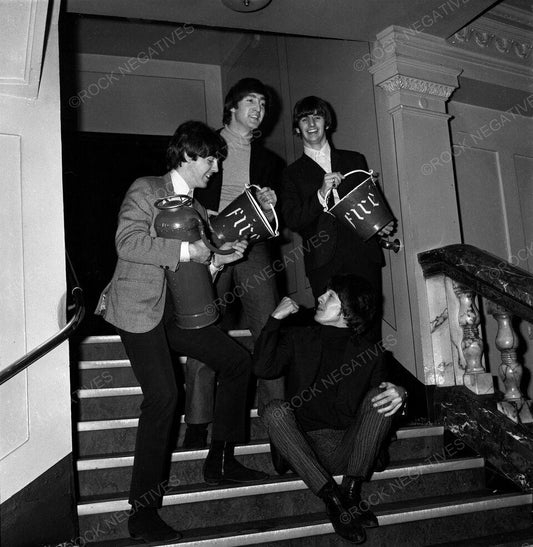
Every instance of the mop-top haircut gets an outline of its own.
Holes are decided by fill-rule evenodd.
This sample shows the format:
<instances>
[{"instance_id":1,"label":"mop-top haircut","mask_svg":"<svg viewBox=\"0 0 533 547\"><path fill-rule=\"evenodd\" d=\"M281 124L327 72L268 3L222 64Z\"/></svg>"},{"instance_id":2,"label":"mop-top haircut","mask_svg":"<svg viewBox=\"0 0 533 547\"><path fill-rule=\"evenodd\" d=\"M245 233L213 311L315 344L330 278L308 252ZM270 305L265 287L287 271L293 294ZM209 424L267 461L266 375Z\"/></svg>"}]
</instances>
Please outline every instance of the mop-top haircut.
<instances>
[{"instance_id":1,"label":"mop-top haircut","mask_svg":"<svg viewBox=\"0 0 533 547\"><path fill-rule=\"evenodd\" d=\"M245 78L240 80L232 86L225 97L223 113L223 124L228 125L231 121L232 108L237 108L238 104L243 98L252 93L261 94L266 100L265 111L268 109L269 99L269 95L266 87L260 80L253 78Z\"/></svg>"},{"instance_id":2,"label":"mop-top haircut","mask_svg":"<svg viewBox=\"0 0 533 547\"><path fill-rule=\"evenodd\" d=\"M167 163L168 170L174 169L186 161L185 154L187 154L193 161L200 157L204 158L212 156L220 160L224 159L226 155L226 143L222 137L214 130L201 121L186 121L177 128L168 145L166 153Z\"/></svg>"},{"instance_id":3,"label":"mop-top haircut","mask_svg":"<svg viewBox=\"0 0 533 547\"><path fill-rule=\"evenodd\" d=\"M376 318L378 310L378 297L374 289L369 282L359 276L352 274L339 274L332 277L328 284L328 288L336 293L341 302L341 310L344 318L349 328L355 334L361 334L370 328Z\"/></svg>"},{"instance_id":4,"label":"mop-top haircut","mask_svg":"<svg viewBox=\"0 0 533 547\"><path fill-rule=\"evenodd\" d=\"M319 115L324 118L326 130L331 130L334 118L331 106L327 102L320 98L315 96L308 96L301 99L295 104L293 111L293 129L296 134L299 121L303 118L310 115Z\"/></svg>"}]
</instances>

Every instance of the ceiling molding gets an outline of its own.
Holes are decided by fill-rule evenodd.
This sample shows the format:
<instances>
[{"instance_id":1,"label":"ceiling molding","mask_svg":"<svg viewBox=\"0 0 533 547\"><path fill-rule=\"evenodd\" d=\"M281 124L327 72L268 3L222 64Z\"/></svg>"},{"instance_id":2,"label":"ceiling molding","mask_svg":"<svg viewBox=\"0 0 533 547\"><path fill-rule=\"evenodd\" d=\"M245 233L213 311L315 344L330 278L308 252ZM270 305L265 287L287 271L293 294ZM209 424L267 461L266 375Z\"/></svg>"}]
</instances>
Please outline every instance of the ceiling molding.
<instances>
[{"instance_id":1,"label":"ceiling molding","mask_svg":"<svg viewBox=\"0 0 533 547\"><path fill-rule=\"evenodd\" d=\"M517 22L521 26L527 27L531 30L533 30L533 13L507 4L499 4L484 15L484 17L499 20L506 22L510 21L512 25L516 26Z\"/></svg>"},{"instance_id":2,"label":"ceiling molding","mask_svg":"<svg viewBox=\"0 0 533 547\"><path fill-rule=\"evenodd\" d=\"M482 51L488 55L496 55L524 65L530 67L531 63L533 44L532 34L533 26L528 30L489 16L483 16L471 24L463 28L447 40L449 44L474 51ZM520 22L529 25L533 22L533 17L525 18ZM513 15L517 12L524 14L522 10L513 9ZM507 7L505 10L506 14L511 9ZM514 18L512 21L516 23Z\"/></svg>"}]
</instances>

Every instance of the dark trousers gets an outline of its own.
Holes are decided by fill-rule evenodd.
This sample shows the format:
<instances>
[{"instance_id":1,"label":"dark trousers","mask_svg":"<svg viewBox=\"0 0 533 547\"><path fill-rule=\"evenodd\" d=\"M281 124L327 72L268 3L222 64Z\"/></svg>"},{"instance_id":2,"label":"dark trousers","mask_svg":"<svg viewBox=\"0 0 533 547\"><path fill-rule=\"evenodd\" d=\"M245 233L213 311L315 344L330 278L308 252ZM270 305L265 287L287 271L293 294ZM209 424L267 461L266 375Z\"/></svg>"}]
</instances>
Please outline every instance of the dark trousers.
<instances>
[{"instance_id":1,"label":"dark trousers","mask_svg":"<svg viewBox=\"0 0 533 547\"><path fill-rule=\"evenodd\" d=\"M178 417L176 411L178 394L169 346L179 354L191 356L204 362L217 373L218 384L212 434L213 439L236 443L245 442L246 398L251 368L251 360L248 353L215 325L193 330L180 329L172 321L164 327L162 322L147 333L131 333L118 329L134 372L143 392L143 398L136 440L135 453L129 500L134 507L159 507L166 483L171 445L171 433Z\"/></svg>"},{"instance_id":2,"label":"dark trousers","mask_svg":"<svg viewBox=\"0 0 533 547\"><path fill-rule=\"evenodd\" d=\"M247 325L255 342L268 318L278 303L277 289L271 267L271 259L267 243L263 242L253 246L249 249L246 259L226 266L216 280L217 301L223 315L227 304L232 303L237 297L241 301L245 314ZM188 424L210 423L213 419L213 400L215 392L215 379L212 371L204 365L202 360L188 359L185 372L186 382L186 402L185 419ZM258 404L260 408L271 399L284 397L283 378L272 380L260 379L258 383Z\"/></svg>"},{"instance_id":3,"label":"dark trousers","mask_svg":"<svg viewBox=\"0 0 533 547\"><path fill-rule=\"evenodd\" d=\"M367 394L361 403L352 424L347 430L327 429L305 432L301 429L294 411L286 401L279 400L273 401L267 405L262 418L271 440L293 469L316 495L324 485L331 480L335 473L368 479L371 473L381 446L391 428L393 417L386 417L378 412L372 405L371 398L381 392L378 388L372 388Z\"/></svg>"}]
</instances>

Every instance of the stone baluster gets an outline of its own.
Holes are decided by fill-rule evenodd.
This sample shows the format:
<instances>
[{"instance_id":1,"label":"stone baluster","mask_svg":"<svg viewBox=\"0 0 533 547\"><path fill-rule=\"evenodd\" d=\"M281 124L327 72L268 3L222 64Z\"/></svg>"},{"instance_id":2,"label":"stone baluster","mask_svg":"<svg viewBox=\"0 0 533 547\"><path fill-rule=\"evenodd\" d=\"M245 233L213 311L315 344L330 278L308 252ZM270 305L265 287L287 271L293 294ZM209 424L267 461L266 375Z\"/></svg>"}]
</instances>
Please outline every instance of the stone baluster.
<instances>
[{"instance_id":1,"label":"stone baluster","mask_svg":"<svg viewBox=\"0 0 533 547\"><path fill-rule=\"evenodd\" d=\"M468 287L454 281L453 286L454 292L459 301L458 323L462 330L462 336L461 347L464 360L465 370L463 379L464 385L477 394L487 394L494 393L494 388L491 374L486 372L482 363L483 347L483 341L479 334L480 315L474 301L475 297L474 291Z\"/></svg>"},{"instance_id":2,"label":"stone baluster","mask_svg":"<svg viewBox=\"0 0 533 547\"><path fill-rule=\"evenodd\" d=\"M501 354L502 361L499 366L499 373L505 387L504 400L498 403L498 409L516 422L529 423L533 421L533 419L530 408L531 402L526 400L522 394L520 389L520 385L522 376L522 366L517 357L517 350L519 343L518 337L513 328L512 321L513 317L507 310L496 304L490 303L488 308L490 314L497 320L498 329L495 341L497 347Z\"/></svg>"}]
</instances>

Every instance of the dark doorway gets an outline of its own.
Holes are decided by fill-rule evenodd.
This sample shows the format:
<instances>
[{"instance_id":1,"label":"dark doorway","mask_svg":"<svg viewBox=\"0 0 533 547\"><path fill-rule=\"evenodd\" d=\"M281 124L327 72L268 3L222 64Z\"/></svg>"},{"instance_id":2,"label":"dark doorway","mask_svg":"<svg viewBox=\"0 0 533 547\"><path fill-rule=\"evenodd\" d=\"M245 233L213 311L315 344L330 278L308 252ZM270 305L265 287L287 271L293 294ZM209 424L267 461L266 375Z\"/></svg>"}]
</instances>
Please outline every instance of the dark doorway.
<instances>
[{"instance_id":1,"label":"dark doorway","mask_svg":"<svg viewBox=\"0 0 533 547\"><path fill-rule=\"evenodd\" d=\"M82 132L72 131L63 134L64 199L66 243L69 254L84 292L87 312L80 328L81 335L114 334L114 329L102 319L93 314L100 293L110 280L116 263L114 240L119 209L126 191L136 178L148 175L161 175L166 172L165 151L170 137L160 136Z\"/></svg>"}]
</instances>

